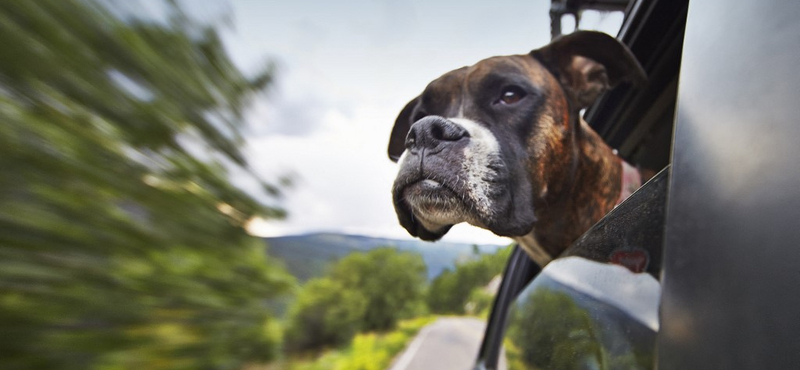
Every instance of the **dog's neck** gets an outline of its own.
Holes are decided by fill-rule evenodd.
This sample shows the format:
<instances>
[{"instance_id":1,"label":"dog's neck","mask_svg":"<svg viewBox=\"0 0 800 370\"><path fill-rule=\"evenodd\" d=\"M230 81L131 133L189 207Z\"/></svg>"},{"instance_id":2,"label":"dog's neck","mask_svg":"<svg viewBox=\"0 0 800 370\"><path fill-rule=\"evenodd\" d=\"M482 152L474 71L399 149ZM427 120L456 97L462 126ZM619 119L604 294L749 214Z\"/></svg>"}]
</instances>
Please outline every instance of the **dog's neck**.
<instances>
[{"instance_id":1,"label":"dog's neck","mask_svg":"<svg viewBox=\"0 0 800 370\"><path fill-rule=\"evenodd\" d=\"M578 149L573 162L575 169L567 186L559 192L535 204L537 222L532 232L524 236L515 239L536 263L543 267L558 255L627 196L623 188L623 164L631 167L623 162L607 144L590 128L586 122L580 119L579 127L574 138ZM626 190L641 184L626 184Z\"/></svg>"}]
</instances>

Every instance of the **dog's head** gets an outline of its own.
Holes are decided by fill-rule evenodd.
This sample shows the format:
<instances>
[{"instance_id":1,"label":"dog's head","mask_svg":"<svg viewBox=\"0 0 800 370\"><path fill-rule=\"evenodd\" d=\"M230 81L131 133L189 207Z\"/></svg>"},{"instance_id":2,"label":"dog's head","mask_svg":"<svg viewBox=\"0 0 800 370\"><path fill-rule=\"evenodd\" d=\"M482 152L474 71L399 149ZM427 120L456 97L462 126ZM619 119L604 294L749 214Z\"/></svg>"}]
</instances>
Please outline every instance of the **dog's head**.
<instances>
[{"instance_id":1,"label":"dog's head","mask_svg":"<svg viewBox=\"0 0 800 370\"><path fill-rule=\"evenodd\" d=\"M521 236L530 233L536 221L536 208L553 195L548 189L562 189L575 167L579 134L579 112L608 89L625 80L639 81L645 78L643 70L627 48L612 37L598 32L581 31L560 38L548 45L524 55L494 57L447 73L430 83L421 94L406 105L397 118L391 135L388 152L391 159L399 162L400 169L393 187L394 204L400 223L412 235L425 240L439 240L454 224L465 222L487 229L500 236Z\"/></svg>"}]
</instances>

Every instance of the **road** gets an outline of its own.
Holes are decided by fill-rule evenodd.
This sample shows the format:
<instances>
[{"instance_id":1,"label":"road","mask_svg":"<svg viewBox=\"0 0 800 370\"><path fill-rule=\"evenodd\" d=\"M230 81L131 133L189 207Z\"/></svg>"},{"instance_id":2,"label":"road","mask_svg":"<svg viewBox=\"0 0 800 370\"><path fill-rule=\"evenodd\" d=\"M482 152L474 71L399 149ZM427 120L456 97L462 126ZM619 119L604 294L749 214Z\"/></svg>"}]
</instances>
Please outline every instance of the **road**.
<instances>
[{"instance_id":1,"label":"road","mask_svg":"<svg viewBox=\"0 0 800 370\"><path fill-rule=\"evenodd\" d=\"M485 326L484 321L474 318L467 318L454 317L450 318L441 318L422 329L404 351L395 360L389 370L468 370L473 369ZM505 362L501 360L499 369L506 369Z\"/></svg>"}]
</instances>

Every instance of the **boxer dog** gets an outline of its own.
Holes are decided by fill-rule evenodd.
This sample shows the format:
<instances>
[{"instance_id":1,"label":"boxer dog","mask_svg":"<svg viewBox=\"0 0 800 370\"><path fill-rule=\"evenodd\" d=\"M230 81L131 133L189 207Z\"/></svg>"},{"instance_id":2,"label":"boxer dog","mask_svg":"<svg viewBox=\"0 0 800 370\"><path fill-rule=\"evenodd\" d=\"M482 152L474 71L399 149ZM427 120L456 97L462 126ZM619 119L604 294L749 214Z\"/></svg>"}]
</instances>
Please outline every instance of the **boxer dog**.
<instances>
[{"instance_id":1,"label":"boxer dog","mask_svg":"<svg viewBox=\"0 0 800 370\"><path fill-rule=\"evenodd\" d=\"M412 235L428 241L439 240L454 224L465 222L517 240L534 261L543 266L558 255L641 183L636 170L620 159L582 119L580 112L603 93L621 82L643 83L646 79L644 71L629 50L614 38L601 32L581 31L558 38L548 45L527 54L493 57L447 73L432 82L402 109L393 127L388 148L389 157L401 165L392 189L394 205L400 224Z\"/></svg>"}]
</instances>

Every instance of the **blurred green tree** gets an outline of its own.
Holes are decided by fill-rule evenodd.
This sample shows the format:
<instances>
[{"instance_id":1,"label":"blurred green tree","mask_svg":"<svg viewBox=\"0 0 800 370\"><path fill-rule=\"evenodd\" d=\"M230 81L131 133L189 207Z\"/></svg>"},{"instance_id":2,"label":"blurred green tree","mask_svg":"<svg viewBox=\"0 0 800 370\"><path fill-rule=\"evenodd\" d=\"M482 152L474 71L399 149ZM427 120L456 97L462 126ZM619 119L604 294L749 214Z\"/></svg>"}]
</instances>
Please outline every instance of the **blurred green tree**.
<instances>
[{"instance_id":1,"label":"blurred green tree","mask_svg":"<svg viewBox=\"0 0 800 370\"><path fill-rule=\"evenodd\" d=\"M470 293L465 306L465 313L469 315L488 317L490 311L494 302L496 292L487 291L486 287L475 287Z\"/></svg>"},{"instance_id":2,"label":"blurred green tree","mask_svg":"<svg viewBox=\"0 0 800 370\"><path fill-rule=\"evenodd\" d=\"M292 288L294 280L264 257L263 242L248 236L243 227L251 217L282 217L281 209L264 206L231 184L225 169L234 165L249 171L240 150L242 115L253 95L271 82L271 68L249 76L235 67L227 55L214 26L190 18L171 0L162 4L167 17L152 20L133 13L143 5L122 1L41 0L0 2L0 163L0 328L0 355L5 369L239 369L244 362L272 359L280 339L274 321L264 307L265 301ZM267 193L278 196L278 186L262 182Z\"/></svg>"},{"instance_id":3,"label":"blurred green tree","mask_svg":"<svg viewBox=\"0 0 800 370\"><path fill-rule=\"evenodd\" d=\"M286 349L291 352L298 352L330 346L340 346L349 342L362 325L362 321L367 305L367 298L357 290L347 289L339 282L326 278L309 280L303 287L293 304L289 313L286 332L284 339Z\"/></svg>"},{"instance_id":4,"label":"blurred green tree","mask_svg":"<svg viewBox=\"0 0 800 370\"><path fill-rule=\"evenodd\" d=\"M432 281L426 296L426 302L431 312L442 314L465 314L465 308L471 297L476 298L472 295L474 290L485 286L496 276L502 273L503 268L513 248L509 247L499 249L493 254L484 254L472 259L458 263L454 270L446 269Z\"/></svg>"}]
</instances>

